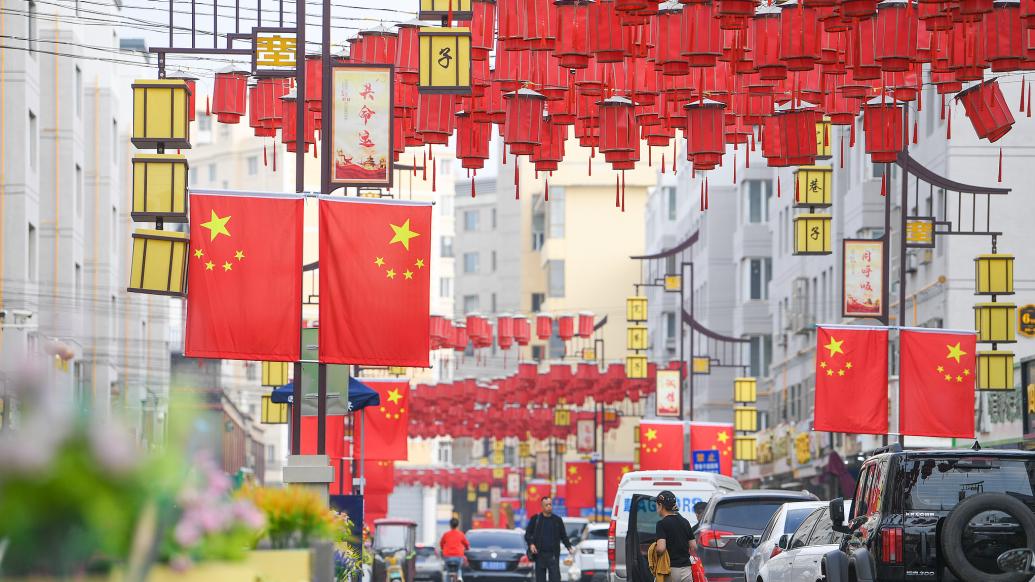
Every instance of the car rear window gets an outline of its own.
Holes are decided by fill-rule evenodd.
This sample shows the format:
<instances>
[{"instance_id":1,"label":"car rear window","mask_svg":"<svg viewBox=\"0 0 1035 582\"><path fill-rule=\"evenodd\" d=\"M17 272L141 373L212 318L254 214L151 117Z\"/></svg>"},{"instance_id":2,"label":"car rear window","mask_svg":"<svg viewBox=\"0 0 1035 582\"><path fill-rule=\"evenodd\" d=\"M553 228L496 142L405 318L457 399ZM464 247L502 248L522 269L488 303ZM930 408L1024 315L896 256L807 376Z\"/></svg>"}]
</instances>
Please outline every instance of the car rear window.
<instances>
[{"instance_id":1,"label":"car rear window","mask_svg":"<svg viewBox=\"0 0 1035 582\"><path fill-rule=\"evenodd\" d=\"M904 461L897 476L894 490L902 492L903 510L950 510L965 498L981 493L1007 493L1019 498L1030 506L1035 507L1033 488L1035 481L1035 461L981 457L956 459L917 459Z\"/></svg>"},{"instance_id":2,"label":"car rear window","mask_svg":"<svg viewBox=\"0 0 1035 582\"><path fill-rule=\"evenodd\" d=\"M784 533L791 533L795 532L804 520L807 517L817 509L815 508L807 508L805 509L797 509L788 511L785 522Z\"/></svg>"},{"instance_id":3,"label":"car rear window","mask_svg":"<svg viewBox=\"0 0 1035 582\"><path fill-rule=\"evenodd\" d=\"M430 557L435 556L435 549L431 547L420 547L416 548L417 558L426 558Z\"/></svg>"},{"instance_id":4,"label":"car rear window","mask_svg":"<svg viewBox=\"0 0 1035 582\"><path fill-rule=\"evenodd\" d=\"M588 539L599 539L606 540L608 537L608 530L603 528L597 529L590 529L588 535Z\"/></svg>"},{"instance_id":5,"label":"car rear window","mask_svg":"<svg viewBox=\"0 0 1035 582\"><path fill-rule=\"evenodd\" d=\"M785 500L765 499L757 499L753 500L732 500L718 504L711 520L713 525L720 526L724 529L762 531L775 512L786 502Z\"/></svg>"},{"instance_id":6,"label":"car rear window","mask_svg":"<svg viewBox=\"0 0 1035 582\"><path fill-rule=\"evenodd\" d=\"M520 534L515 532L490 532L468 531L467 536L468 540L472 548L485 549L491 548L521 550L525 549L524 537Z\"/></svg>"}]
</instances>

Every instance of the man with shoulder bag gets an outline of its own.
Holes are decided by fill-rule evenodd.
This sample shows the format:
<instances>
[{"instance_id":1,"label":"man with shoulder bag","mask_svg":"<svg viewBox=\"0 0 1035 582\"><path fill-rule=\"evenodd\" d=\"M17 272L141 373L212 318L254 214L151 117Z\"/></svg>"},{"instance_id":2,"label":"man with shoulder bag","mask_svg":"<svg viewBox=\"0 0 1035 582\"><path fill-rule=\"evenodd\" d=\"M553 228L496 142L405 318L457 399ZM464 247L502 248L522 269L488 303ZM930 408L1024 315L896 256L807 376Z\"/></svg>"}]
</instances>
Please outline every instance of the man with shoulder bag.
<instances>
[{"instance_id":1,"label":"man with shoulder bag","mask_svg":"<svg viewBox=\"0 0 1035 582\"><path fill-rule=\"evenodd\" d=\"M541 499L542 512L532 517L525 534L525 539L531 559L535 562L535 576L536 582L547 582L547 574L549 574L549 582L560 582L560 571L559 564L561 543L571 552L573 551L563 520L558 516L552 513L552 499L548 496Z\"/></svg>"}]
</instances>

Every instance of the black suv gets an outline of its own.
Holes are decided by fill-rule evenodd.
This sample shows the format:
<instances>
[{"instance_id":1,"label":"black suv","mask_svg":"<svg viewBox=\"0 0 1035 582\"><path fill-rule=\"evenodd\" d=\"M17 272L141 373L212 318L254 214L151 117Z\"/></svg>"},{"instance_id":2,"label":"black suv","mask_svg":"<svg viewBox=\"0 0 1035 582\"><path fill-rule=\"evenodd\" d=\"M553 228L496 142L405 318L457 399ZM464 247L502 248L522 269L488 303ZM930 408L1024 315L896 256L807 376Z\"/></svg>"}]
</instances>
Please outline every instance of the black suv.
<instances>
[{"instance_id":1,"label":"black suv","mask_svg":"<svg viewBox=\"0 0 1035 582\"><path fill-rule=\"evenodd\" d=\"M1028 582L1030 575L1002 571L997 564L997 556L1010 549L1035 547L1035 452L996 450L928 450L904 451L898 446L882 449L863 464L847 526L840 526L844 536L839 548L824 555L822 566L827 582L963 581L968 582ZM830 501L830 512L835 524L845 523L842 499Z\"/></svg>"}]
</instances>

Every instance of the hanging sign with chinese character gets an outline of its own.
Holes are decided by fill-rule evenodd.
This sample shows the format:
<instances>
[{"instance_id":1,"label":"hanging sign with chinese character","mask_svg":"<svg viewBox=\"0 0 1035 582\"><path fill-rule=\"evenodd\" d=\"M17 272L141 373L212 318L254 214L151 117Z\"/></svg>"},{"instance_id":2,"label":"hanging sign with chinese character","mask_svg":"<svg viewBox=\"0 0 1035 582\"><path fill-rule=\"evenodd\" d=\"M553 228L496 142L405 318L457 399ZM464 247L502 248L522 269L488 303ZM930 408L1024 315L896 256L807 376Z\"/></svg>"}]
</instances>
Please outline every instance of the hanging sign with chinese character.
<instances>
[{"instance_id":1,"label":"hanging sign with chinese character","mask_svg":"<svg viewBox=\"0 0 1035 582\"><path fill-rule=\"evenodd\" d=\"M576 424L577 450L580 453L592 453L595 449L595 422L591 419L579 419Z\"/></svg>"},{"instance_id":2,"label":"hanging sign with chinese character","mask_svg":"<svg viewBox=\"0 0 1035 582\"><path fill-rule=\"evenodd\" d=\"M1027 338L1035 338L1035 305L1028 304L1020 307L1018 310L1018 323L1017 332Z\"/></svg>"},{"instance_id":3,"label":"hanging sign with chinese character","mask_svg":"<svg viewBox=\"0 0 1035 582\"><path fill-rule=\"evenodd\" d=\"M254 27L253 32L252 72L256 76L272 76L287 77L296 75L296 60L297 40L295 28L261 27Z\"/></svg>"},{"instance_id":4,"label":"hanging sign with chinese character","mask_svg":"<svg viewBox=\"0 0 1035 582\"><path fill-rule=\"evenodd\" d=\"M656 415L660 417L678 417L680 414L680 374L678 370L658 370L656 378Z\"/></svg>"},{"instance_id":5,"label":"hanging sign with chinese character","mask_svg":"<svg viewBox=\"0 0 1035 582\"><path fill-rule=\"evenodd\" d=\"M885 306L883 302L883 270L884 240L846 239L843 242L843 317L865 317L881 319L885 318Z\"/></svg>"},{"instance_id":6,"label":"hanging sign with chinese character","mask_svg":"<svg viewBox=\"0 0 1035 582\"><path fill-rule=\"evenodd\" d=\"M910 248L933 248L935 245L935 217L906 216L906 246Z\"/></svg>"},{"instance_id":7,"label":"hanging sign with chinese character","mask_svg":"<svg viewBox=\"0 0 1035 582\"><path fill-rule=\"evenodd\" d=\"M384 65L350 64L332 67L333 91L333 113L331 123L331 154L324 163L331 163L330 182L334 186L392 187L393 139L393 67Z\"/></svg>"},{"instance_id":8,"label":"hanging sign with chinese character","mask_svg":"<svg viewBox=\"0 0 1035 582\"><path fill-rule=\"evenodd\" d=\"M471 48L472 36L469 28L453 27L422 27L418 33L419 45L419 92L427 93L471 94Z\"/></svg>"}]
</instances>

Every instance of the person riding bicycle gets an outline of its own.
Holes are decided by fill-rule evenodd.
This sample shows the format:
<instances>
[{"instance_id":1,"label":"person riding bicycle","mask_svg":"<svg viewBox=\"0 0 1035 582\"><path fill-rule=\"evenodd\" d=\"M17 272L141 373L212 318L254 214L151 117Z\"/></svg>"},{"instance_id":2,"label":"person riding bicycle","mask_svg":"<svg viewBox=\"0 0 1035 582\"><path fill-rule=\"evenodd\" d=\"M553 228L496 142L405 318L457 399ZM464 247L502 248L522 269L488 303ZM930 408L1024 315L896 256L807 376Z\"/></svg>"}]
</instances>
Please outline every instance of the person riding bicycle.
<instances>
[{"instance_id":1,"label":"person riding bicycle","mask_svg":"<svg viewBox=\"0 0 1035 582\"><path fill-rule=\"evenodd\" d=\"M450 529L442 535L440 542L440 546L444 562L448 573L452 575L455 574L457 579L460 579L459 573L462 565L466 550L470 550L470 545L466 537L463 532L459 530L459 520L455 517L450 520Z\"/></svg>"}]
</instances>

